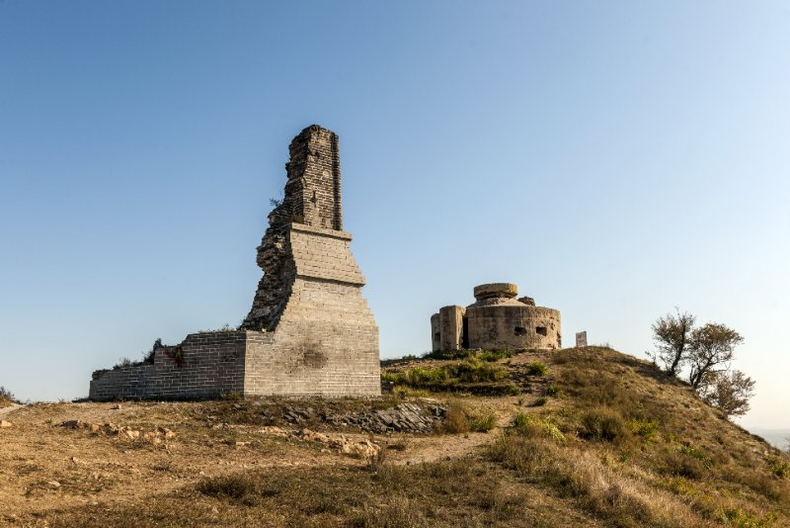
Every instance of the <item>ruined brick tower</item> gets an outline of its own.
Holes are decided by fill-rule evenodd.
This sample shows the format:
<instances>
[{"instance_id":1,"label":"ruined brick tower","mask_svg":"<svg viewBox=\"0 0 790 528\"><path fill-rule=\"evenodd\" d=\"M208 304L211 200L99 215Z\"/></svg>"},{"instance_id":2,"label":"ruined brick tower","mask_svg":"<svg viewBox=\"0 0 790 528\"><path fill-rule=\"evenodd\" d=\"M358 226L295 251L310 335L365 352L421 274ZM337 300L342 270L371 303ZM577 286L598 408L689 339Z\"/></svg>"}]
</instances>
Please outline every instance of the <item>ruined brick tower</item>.
<instances>
[{"instance_id":1,"label":"ruined brick tower","mask_svg":"<svg viewBox=\"0 0 790 528\"><path fill-rule=\"evenodd\" d=\"M329 279L361 287L364 281L347 247L351 237L342 231L342 214L340 192L340 172L337 134L313 124L295 137L290 144L290 160L286 165L287 177L284 199L269 215L269 226L258 249L258 264L264 271L251 310L242 327L259 330L275 328L289 298L297 271L293 256L294 224L298 233L317 233L325 238L309 240L318 245L331 244L339 253L325 256L338 258L327 267L320 262L305 263L299 274L302 278Z\"/></svg>"},{"instance_id":2,"label":"ruined brick tower","mask_svg":"<svg viewBox=\"0 0 790 528\"><path fill-rule=\"evenodd\" d=\"M380 394L379 373L378 327L360 291L366 282L350 251L351 234L342 231L342 217L339 156L337 134L313 124L291 141L284 198L269 215L269 226L258 249L257 262L264 272L250 311L241 327L273 333L280 357L266 353L261 356L263 363L295 360L301 379L289 382L306 384L299 392L319 391L323 394ZM272 382L262 379L263 386Z\"/></svg>"},{"instance_id":3,"label":"ruined brick tower","mask_svg":"<svg viewBox=\"0 0 790 528\"><path fill-rule=\"evenodd\" d=\"M313 124L291 141L284 198L269 215L269 225L257 250L257 261L264 273L258 285L251 309L238 331L191 333L181 344L155 349L152 363L94 372L90 393L92 399L129 398L201 398L236 392L248 395L380 396L378 327L361 291L365 281L350 251L351 234L342 231L340 172L337 134Z\"/></svg>"}]
</instances>

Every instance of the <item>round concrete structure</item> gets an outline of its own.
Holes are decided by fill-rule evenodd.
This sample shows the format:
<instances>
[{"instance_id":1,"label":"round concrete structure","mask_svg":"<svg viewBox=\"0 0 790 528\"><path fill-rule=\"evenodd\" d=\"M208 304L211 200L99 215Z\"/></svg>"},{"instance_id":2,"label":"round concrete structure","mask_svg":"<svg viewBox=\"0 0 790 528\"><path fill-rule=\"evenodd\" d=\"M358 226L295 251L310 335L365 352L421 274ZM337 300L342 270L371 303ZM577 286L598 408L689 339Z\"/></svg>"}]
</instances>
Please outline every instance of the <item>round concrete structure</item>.
<instances>
[{"instance_id":1,"label":"round concrete structure","mask_svg":"<svg viewBox=\"0 0 790 528\"><path fill-rule=\"evenodd\" d=\"M518 290L516 284L504 283L492 283L477 286L473 289L476 302L467 307L451 305L443 307L431 317L432 347L433 351L448 351L466 348L495 350L510 349L561 349L561 335L560 312L552 308L535 306L534 300L530 297L522 297L517 300Z\"/></svg>"},{"instance_id":2,"label":"round concrete structure","mask_svg":"<svg viewBox=\"0 0 790 528\"><path fill-rule=\"evenodd\" d=\"M469 348L495 349L522 349L526 348L549 349L561 349L561 335L560 312L551 308L534 306L533 300L531 305L514 298L518 295L516 284L497 283L478 286L474 288L476 302L465 309L465 316Z\"/></svg>"}]
</instances>

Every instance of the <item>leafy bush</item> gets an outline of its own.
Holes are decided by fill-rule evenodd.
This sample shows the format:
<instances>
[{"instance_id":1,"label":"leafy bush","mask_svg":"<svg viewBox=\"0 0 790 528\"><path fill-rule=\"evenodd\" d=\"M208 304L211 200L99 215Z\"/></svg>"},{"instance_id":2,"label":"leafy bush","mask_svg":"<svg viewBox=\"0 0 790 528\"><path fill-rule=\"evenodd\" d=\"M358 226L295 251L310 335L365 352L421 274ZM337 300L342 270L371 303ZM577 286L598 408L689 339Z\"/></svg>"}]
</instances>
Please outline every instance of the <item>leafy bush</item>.
<instances>
[{"instance_id":1,"label":"leafy bush","mask_svg":"<svg viewBox=\"0 0 790 528\"><path fill-rule=\"evenodd\" d=\"M512 432L520 436L528 437L532 438L536 437L549 438L555 441L561 442L565 441L565 437L559 429L553 424L539 418L534 417L524 413L520 413L514 417L512 425Z\"/></svg>"},{"instance_id":2,"label":"leafy bush","mask_svg":"<svg viewBox=\"0 0 790 528\"><path fill-rule=\"evenodd\" d=\"M543 391L546 396L557 397L562 394L562 390L558 385L554 384L548 384Z\"/></svg>"},{"instance_id":3,"label":"leafy bush","mask_svg":"<svg viewBox=\"0 0 790 528\"><path fill-rule=\"evenodd\" d=\"M496 424L496 415L492 412L487 412L480 415L474 416L470 419L469 426L470 430L476 432L487 432L494 428Z\"/></svg>"},{"instance_id":4,"label":"leafy bush","mask_svg":"<svg viewBox=\"0 0 790 528\"><path fill-rule=\"evenodd\" d=\"M696 459L702 463L704 467L709 469L713 467L713 462L710 457L706 452L690 443L686 443L681 446L680 451L683 454L692 458Z\"/></svg>"},{"instance_id":5,"label":"leafy bush","mask_svg":"<svg viewBox=\"0 0 790 528\"><path fill-rule=\"evenodd\" d=\"M127 357L121 357L118 361L112 368L114 370L119 370L119 369L138 365L139 363L132 360Z\"/></svg>"},{"instance_id":6,"label":"leafy bush","mask_svg":"<svg viewBox=\"0 0 790 528\"><path fill-rule=\"evenodd\" d=\"M460 383L475 383L500 381L509 377L509 372L501 366L487 364L474 357L457 363L436 367L418 367L410 368L400 372L387 372L382 375L383 381L419 388L426 388L456 385Z\"/></svg>"},{"instance_id":7,"label":"leafy bush","mask_svg":"<svg viewBox=\"0 0 790 528\"><path fill-rule=\"evenodd\" d=\"M615 411L605 408L597 408L585 412L581 418L581 427L580 436L587 439L615 442L622 441L629 432L621 415Z\"/></svg>"},{"instance_id":8,"label":"leafy bush","mask_svg":"<svg viewBox=\"0 0 790 528\"><path fill-rule=\"evenodd\" d=\"M434 351L423 354L422 357L426 359L449 360L477 359L486 362L496 362L503 358L510 358L515 354L513 350L509 349L497 350L474 350L463 349L454 351Z\"/></svg>"},{"instance_id":9,"label":"leafy bush","mask_svg":"<svg viewBox=\"0 0 790 528\"><path fill-rule=\"evenodd\" d=\"M771 473L775 476L781 478L786 478L790 477L790 462L779 458L771 458L768 462Z\"/></svg>"},{"instance_id":10,"label":"leafy bush","mask_svg":"<svg viewBox=\"0 0 790 528\"><path fill-rule=\"evenodd\" d=\"M533 407L537 407L544 406L548 402L548 398L544 397L539 397L530 405Z\"/></svg>"},{"instance_id":11,"label":"leafy bush","mask_svg":"<svg viewBox=\"0 0 790 528\"><path fill-rule=\"evenodd\" d=\"M526 366L527 368L527 374L533 376L542 376L546 374L547 370L546 366L543 362L537 361L528 363Z\"/></svg>"},{"instance_id":12,"label":"leafy bush","mask_svg":"<svg viewBox=\"0 0 790 528\"><path fill-rule=\"evenodd\" d=\"M703 477L705 473L705 468L697 459L676 453L671 453L665 457L665 471L671 475L685 478L693 480L697 480Z\"/></svg>"},{"instance_id":13,"label":"leafy bush","mask_svg":"<svg viewBox=\"0 0 790 528\"><path fill-rule=\"evenodd\" d=\"M646 440L650 441L655 439L658 433L659 420L636 419L628 420L628 425L632 433L645 439Z\"/></svg>"},{"instance_id":14,"label":"leafy bush","mask_svg":"<svg viewBox=\"0 0 790 528\"><path fill-rule=\"evenodd\" d=\"M478 353L473 356L483 361L490 362L495 362L503 358L511 358L514 354L513 350L508 349L503 350L485 350Z\"/></svg>"}]
</instances>

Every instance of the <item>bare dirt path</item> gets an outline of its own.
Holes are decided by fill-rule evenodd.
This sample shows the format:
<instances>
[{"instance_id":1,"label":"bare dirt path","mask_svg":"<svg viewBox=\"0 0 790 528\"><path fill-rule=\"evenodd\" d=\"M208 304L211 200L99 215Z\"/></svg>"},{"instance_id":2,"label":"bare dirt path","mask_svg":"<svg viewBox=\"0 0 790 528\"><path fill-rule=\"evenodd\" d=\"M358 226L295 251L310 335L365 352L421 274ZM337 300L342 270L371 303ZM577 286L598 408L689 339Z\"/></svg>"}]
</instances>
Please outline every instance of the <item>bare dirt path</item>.
<instances>
[{"instance_id":1,"label":"bare dirt path","mask_svg":"<svg viewBox=\"0 0 790 528\"><path fill-rule=\"evenodd\" d=\"M0 409L0 419L4 419L7 416L12 412L25 406L18 404L13 404L7 407L1 408Z\"/></svg>"},{"instance_id":2,"label":"bare dirt path","mask_svg":"<svg viewBox=\"0 0 790 528\"><path fill-rule=\"evenodd\" d=\"M403 452L391 452L388 457L394 464L407 465L456 459L472 454L479 448L495 440L499 433L493 431L488 433L471 433L464 435L455 435L420 437L414 437L404 441L406 448Z\"/></svg>"}]
</instances>

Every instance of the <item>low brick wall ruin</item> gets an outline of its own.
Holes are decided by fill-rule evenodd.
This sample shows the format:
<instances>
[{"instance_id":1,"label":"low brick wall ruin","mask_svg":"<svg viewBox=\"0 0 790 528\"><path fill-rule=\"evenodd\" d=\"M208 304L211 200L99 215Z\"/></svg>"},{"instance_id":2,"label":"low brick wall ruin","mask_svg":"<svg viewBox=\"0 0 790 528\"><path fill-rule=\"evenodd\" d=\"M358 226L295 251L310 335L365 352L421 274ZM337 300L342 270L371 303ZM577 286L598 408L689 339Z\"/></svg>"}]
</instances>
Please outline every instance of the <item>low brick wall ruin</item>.
<instances>
[{"instance_id":1,"label":"low brick wall ruin","mask_svg":"<svg viewBox=\"0 0 790 528\"><path fill-rule=\"evenodd\" d=\"M138 365L94 372L90 387L89 397L95 400L149 398L172 399L198 399L215 398L221 395L235 392L241 394L244 387L245 355L248 332L244 331L189 334L181 345L183 361L179 363L172 355L173 346L155 349L153 364Z\"/></svg>"}]
</instances>

